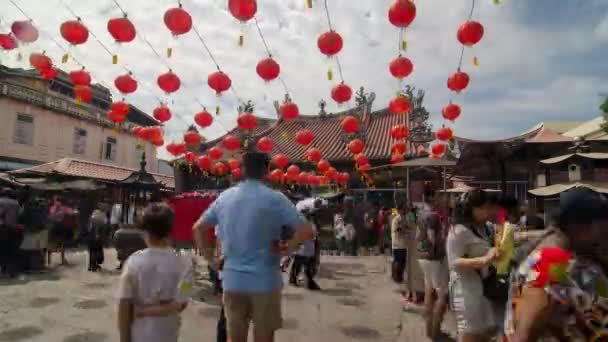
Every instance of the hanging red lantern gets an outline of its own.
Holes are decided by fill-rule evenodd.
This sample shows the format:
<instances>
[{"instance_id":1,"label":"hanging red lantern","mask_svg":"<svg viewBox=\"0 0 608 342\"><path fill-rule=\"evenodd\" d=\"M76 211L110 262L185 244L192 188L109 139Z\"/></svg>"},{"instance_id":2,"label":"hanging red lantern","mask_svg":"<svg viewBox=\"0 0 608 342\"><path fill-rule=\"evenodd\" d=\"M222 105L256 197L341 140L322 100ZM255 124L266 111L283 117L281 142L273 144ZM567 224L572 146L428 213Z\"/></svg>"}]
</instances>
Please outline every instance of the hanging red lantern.
<instances>
[{"instance_id":1,"label":"hanging red lantern","mask_svg":"<svg viewBox=\"0 0 608 342\"><path fill-rule=\"evenodd\" d=\"M87 86L90 85L91 81L91 77L89 73L83 68L82 69L69 72L69 76L71 80L74 85L83 85Z\"/></svg>"},{"instance_id":2,"label":"hanging red lantern","mask_svg":"<svg viewBox=\"0 0 608 342\"><path fill-rule=\"evenodd\" d=\"M212 161L210 157L206 155L202 155L202 156L198 158L197 162L197 166L202 170L208 170L210 169L212 165Z\"/></svg>"},{"instance_id":3,"label":"hanging red lantern","mask_svg":"<svg viewBox=\"0 0 608 342\"><path fill-rule=\"evenodd\" d=\"M132 22L125 16L123 17L110 19L107 24L107 29L116 42L121 43L125 43L133 41L136 35L136 31L134 26Z\"/></svg>"},{"instance_id":4,"label":"hanging red lantern","mask_svg":"<svg viewBox=\"0 0 608 342\"><path fill-rule=\"evenodd\" d=\"M359 129L359 123L358 119L352 116L347 116L342 120L341 124L343 131L348 134L352 134L356 133Z\"/></svg>"},{"instance_id":5,"label":"hanging red lantern","mask_svg":"<svg viewBox=\"0 0 608 342\"><path fill-rule=\"evenodd\" d=\"M402 79L408 77L412 73L413 69L413 65L411 61L406 57L400 55L389 63L389 70L393 77L398 79Z\"/></svg>"},{"instance_id":6,"label":"hanging red lantern","mask_svg":"<svg viewBox=\"0 0 608 342\"><path fill-rule=\"evenodd\" d=\"M396 125L392 127L391 132L391 137L394 139L403 139L407 138L409 134L409 130L407 126L400 124L401 125Z\"/></svg>"},{"instance_id":7,"label":"hanging red lantern","mask_svg":"<svg viewBox=\"0 0 608 342\"><path fill-rule=\"evenodd\" d=\"M240 179L242 176L242 172L240 168L234 168L236 169L231 169L231 175L233 179Z\"/></svg>"},{"instance_id":8,"label":"hanging red lantern","mask_svg":"<svg viewBox=\"0 0 608 342\"><path fill-rule=\"evenodd\" d=\"M176 91L180 88L181 84L179 77L170 70L168 72L160 75L157 79L157 83L160 88L167 93L172 93Z\"/></svg>"},{"instance_id":9,"label":"hanging red lantern","mask_svg":"<svg viewBox=\"0 0 608 342\"><path fill-rule=\"evenodd\" d=\"M359 165L358 170L362 172L368 171L371 167L371 165L369 164L361 164L363 165Z\"/></svg>"},{"instance_id":10,"label":"hanging red lantern","mask_svg":"<svg viewBox=\"0 0 608 342\"><path fill-rule=\"evenodd\" d=\"M346 172L344 172L339 174L339 178L338 179L339 183L343 184L347 184L350 180L350 174Z\"/></svg>"},{"instance_id":11,"label":"hanging red lantern","mask_svg":"<svg viewBox=\"0 0 608 342\"><path fill-rule=\"evenodd\" d=\"M289 159L286 155L282 154L276 154L272 159L273 164L282 169L286 168L287 167L289 163Z\"/></svg>"},{"instance_id":12,"label":"hanging red lantern","mask_svg":"<svg viewBox=\"0 0 608 342\"><path fill-rule=\"evenodd\" d=\"M241 164L239 160L232 158L227 161L227 163L228 165L231 170L237 169L241 167Z\"/></svg>"},{"instance_id":13,"label":"hanging red lantern","mask_svg":"<svg viewBox=\"0 0 608 342\"><path fill-rule=\"evenodd\" d=\"M443 118L450 121L454 121L455 120L460 116L461 112L461 107L456 104L449 103L449 104L445 106L442 110L442 114Z\"/></svg>"},{"instance_id":14,"label":"hanging red lantern","mask_svg":"<svg viewBox=\"0 0 608 342\"><path fill-rule=\"evenodd\" d=\"M436 133L436 136L437 140L444 141L444 142L447 141L451 140L453 137L453 132L451 128L447 127L443 127L439 129L438 129Z\"/></svg>"},{"instance_id":15,"label":"hanging red lantern","mask_svg":"<svg viewBox=\"0 0 608 342\"><path fill-rule=\"evenodd\" d=\"M226 135L223 139L222 143L224 148L229 151L235 151L239 149L240 147L240 141L237 136L230 135Z\"/></svg>"},{"instance_id":16,"label":"hanging red lantern","mask_svg":"<svg viewBox=\"0 0 608 342\"><path fill-rule=\"evenodd\" d=\"M30 63L33 67L39 71L42 71L51 68L53 63L52 62L50 58L43 53L32 53L29 59Z\"/></svg>"},{"instance_id":17,"label":"hanging red lantern","mask_svg":"<svg viewBox=\"0 0 608 342\"><path fill-rule=\"evenodd\" d=\"M198 113L194 116L194 120L196 124L203 128L209 127L212 123L213 121L213 117L208 111L204 110L203 111Z\"/></svg>"},{"instance_id":18,"label":"hanging red lantern","mask_svg":"<svg viewBox=\"0 0 608 342\"><path fill-rule=\"evenodd\" d=\"M334 167L330 167L327 171L324 172L325 176L334 181L336 181L339 176L338 176L339 174L335 168Z\"/></svg>"},{"instance_id":19,"label":"hanging red lantern","mask_svg":"<svg viewBox=\"0 0 608 342\"><path fill-rule=\"evenodd\" d=\"M283 181L284 175L284 173L279 169L275 169L270 173L269 177L271 180L278 183Z\"/></svg>"},{"instance_id":20,"label":"hanging red lantern","mask_svg":"<svg viewBox=\"0 0 608 342\"><path fill-rule=\"evenodd\" d=\"M395 142L391 147L391 153L393 154L397 154L401 155L405 154L407 150L407 146L406 143L402 142Z\"/></svg>"},{"instance_id":21,"label":"hanging red lantern","mask_svg":"<svg viewBox=\"0 0 608 342\"><path fill-rule=\"evenodd\" d=\"M298 183L302 184L300 185L304 185L308 184L309 174L306 172L300 172L298 176Z\"/></svg>"},{"instance_id":22,"label":"hanging red lantern","mask_svg":"<svg viewBox=\"0 0 608 342\"><path fill-rule=\"evenodd\" d=\"M180 7L176 8L172 8L166 11L164 15L164 22L166 26L171 32L175 36L181 35L186 33L190 31L192 27L192 19L189 13L183 9L180 4Z\"/></svg>"},{"instance_id":23,"label":"hanging red lantern","mask_svg":"<svg viewBox=\"0 0 608 342\"><path fill-rule=\"evenodd\" d=\"M41 71L41 76L42 78L47 80L51 80L55 79L58 75L58 72L56 68L52 67L48 69L46 69ZM91 92L91 99L92 97L92 90ZM85 102L89 102L90 100L89 101L85 101Z\"/></svg>"},{"instance_id":24,"label":"hanging red lantern","mask_svg":"<svg viewBox=\"0 0 608 342\"><path fill-rule=\"evenodd\" d=\"M389 110L393 113L397 114L402 113L407 113L410 109L410 103L409 99L405 96L402 95L398 95L390 101L389 106Z\"/></svg>"},{"instance_id":25,"label":"hanging red lantern","mask_svg":"<svg viewBox=\"0 0 608 342\"><path fill-rule=\"evenodd\" d=\"M65 22L61 24L60 28L60 32L63 38L71 44L74 45L79 45L84 43L88 40L89 34L88 29L84 26L80 20L71 20Z\"/></svg>"},{"instance_id":26,"label":"hanging red lantern","mask_svg":"<svg viewBox=\"0 0 608 342\"><path fill-rule=\"evenodd\" d=\"M404 161L404 156L401 154L393 154L391 157L391 163L393 164L400 163Z\"/></svg>"},{"instance_id":27,"label":"hanging red lantern","mask_svg":"<svg viewBox=\"0 0 608 342\"><path fill-rule=\"evenodd\" d=\"M175 151L175 143L168 143L166 147L167 152L171 154L172 156L176 156Z\"/></svg>"},{"instance_id":28,"label":"hanging red lantern","mask_svg":"<svg viewBox=\"0 0 608 342\"><path fill-rule=\"evenodd\" d=\"M313 163L317 163L321 160L322 156L322 154L320 150L316 148L311 148L306 151L306 156L308 160L309 161Z\"/></svg>"},{"instance_id":29,"label":"hanging red lantern","mask_svg":"<svg viewBox=\"0 0 608 342\"><path fill-rule=\"evenodd\" d=\"M163 133L161 127L157 126L152 126L148 127L145 127L142 131L141 133L142 139L149 141L156 141L162 139L163 135Z\"/></svg>"},{"instance_id":30,"label":"hanging red lantern","mask_svg":"<svg viewBox=\"0 0 608 342\"><path fill-rule=\"evenodd\" d=\"M352 154L356 155L362 152L363 152L364 148L365 148L365 144L362 140L358 139L353 139L348 143L347 147Z\"/></svg>"},{"instance_id":31,"label":"hanging red lantern","mask_svg":"<svg viewBox=\"0 0 608 342\"><path fill-rule=\"evenodd\" d=\"M196 131L190 130L186 132L185 132L183 136L184 142L189 146L194 146L200 144L201 140L201 137Z\"/></svg>"},{"instance_id":32,"label":"hanging red lantern","mask_svg":"<svg viewBox=\"0 0 608 342\"><path fill-rule=\"evenodd\" d=\"M341 83L333 87L331 91L331 96L333 100L340 104L344 103L350 100L352 96L352 91L350 87L342 82Z\"/></svg>"},{"instance_id":33,"label":"hanging red lantern","mask_svg":"<svg viewBox=\"0 0 608 342\"><path fill-rule=\"evenodd\" d=\"M257 11L257 0L229 0L228 4L230 13L238 20L242 22L246 22L254 17Z\"/></svg>"},{"instance_id":34,"label":"hanging red lantern","mask_svg":"<svg viewBox=\"0 0 608 342\"><path fill-rule=\"evenodd\" d=\"M462 24L459 28L457 32L457 38L460 43L466 46L470 47L478 43L482 38L484 33L484 29L482 25L478 22L469 20Z\"/></svg>"},{"instance_id":35,"label":"hanging red lantern","mask_svg":"<svg viewBox=\"0 0 608 342\"><path fill-rule=\"evenodd\" d=\"M287 169L286 171L288 175L298 175L300 172L300 168L296 165L290 165Z\"/></svg>"},{"instance_id":36,"label":"hanging red lantern","mask_svg":"<svg viewBox=\"0 0 608 342\"><path fill-rule=\"evenodd\" d=\"M299 110L298 106L294 103L290 101L285 101L279 108L279 110L281 114L283 119L288 120L293 119L299 116Z\"/></svg>"},{"instance_id":37,"label":"hanging red lantern","mask_svg":"<svg viewBox=\"0 0 608 342\"><path fill-rule=\"evenodd\" d=\"M217 160L222 158L223 154L223 150L217 147L211 147L208 152L209 157L214 160Z\"/></svg>"},{"instance_id":38,"label":"hanging red lantern","mask_svg":"<svg viewBox=\"0 0 608 342\"><path fill-rule=\"evenodd\" d=\"M447 148L445 144L441 143L435 143L437 144L433 144L431 150L433 155L440 156L441 156L446 152Z\"/></svg>"},{"instance_id":39,"label":"hanging red lantern","mask_svg":"<svg viewBox=\"0 0 608 342\"><path fill-rule=\"evenodd\" d=\"M468 85L470 80L468 74L459 70L448 78L447 85L450 90L457 92L459 92L465 89Z\"/></svg>"},{"instance_id":40,"label":"hanging red lantern","mask_svg":"<svg viewBox=\"0 0 608 342\"><path fill-rule=\"evenodd\" d=\"M143 129L144 128L140 126L136 126L132 128L132 134L139 138L141 138L141 133Z\"/></svg>"},{"instance_id":41,"label":"hanging red lantern","mask_svg":"<svg viewBox=\"0 0 608 342\"><path fill-rule=\"evenodd\" d=\"M263 137L258 140L257 145L258 150L261 152L267 153L272 151L273 147L273 141L268 137Z\"/></svg>"},{"instance_id":42,"label":"hanging red lantern","mask_svg":"<svg viewBox=\"0 0 608 342\"><path fill-rule=\"evenodd\" d=\"M111 111L117 113L126 117L128 114L130 110L130 106L129 104L122 101L117 101L119 102L113 102L111 105Z\"/></svg>"},{"instance_id":43,"label":"hanging red lantern","mask_svg":"<svg viewBox=\"0 0 608 342\"><path fill-rule=\"evenodd\" d=\"M237 120L238 127L243 130L249 130L254 129L257 125L257 118L252 113L248 113L246 112L240 114Z\"/></svg>"},{"instance_id":44,"label":"hanging red lantern","mask_svg":"<svg viewBox=\"0 0 608 342\"><path fill-rule=\"evenodd\" d=\"M24 43L30 43L34 42L38 39L39 35L39 31L37 29L30 20L26 20L22 21L17 21L13 22L11 26L11 30L16 39Z\"/></svg>"},{"instance_id":45,"label":"hanging red lantern","mask_svg":"<svg viewBox=\"0 0 608 342\"><path fill-rule=\"evenodd\" d=\"M314 137L313 132L307 129L304 129L299 131L296 134L296 142L301 145L308 145L313 142Z\"/></svg>"},{"instance_id":46,"label":"hanging red lantern","mask_svg":"<svg viewBox=\"0 0 608 342\"><path fill-rule=\"evenodd\" d=\"M212 73L208 77L208 86L217 92L215 93L219 96L223 92L231 88L231 81L227 74L221 71L217 71Z\"/></svg>"},{"instance_id":47,"label":"hanging red lantern","mask_svg":"<svg viewBox=\"0 0 608 342\"><path fill-rule=\"evenodd\" d=\"M17 47L17 43L16 41L10 33L6 33L8 34L0 34L0 48L4 50L11 50L16 48Z\"/></svg>"},{"instance_id":48,"label":"hanging red lantern","mask_svg":"<svg viewBox=\"0 0 608 342\"><path fill-rule=\"evenodd\" d=\"M389 21L395 26L401 28L408 27L412 23L416 16L416 7L412 0L396 0L389 9L388 16Z\"/></svg>"},{"instance_id":49,"label":"hanging red lantern","mask_svg":"<svg viewBox=\"0 0 608 342\"><path fill-rule=\"evenodd\" d=\"M187 152L184 157L185 161L189 164L194 164L196 161L196 155L192 152Z\"/></svg>"},{"instance_id":50,"label":"hanging red lantern","mask_svg":"<svg viewBox=\"0 0 608 342\"><path fill-rule=\"evenodd\" d=\"M316 186L320 185L321 181L321 177L314 175L309 175L308 178L308 184L311 186Z\"/></svg>"},{"instance_id":51,"label":"hanging red lantern","mask_svg":"<svg viewBox=\"0 0 608 342\"><path fill-rule=\"evenodd\" d=\"M77 101L82 102L88 103L92 100L93 96L92 88L89 86L77 85L75 86L74 87L74 91L75 97ZM52 68L48 70L55 70Z\"/></svg>"},{"instance_id":52,"label":"hanging red lantern","mask_svg":"<svg viewBox=\"0 0 608 342\"><path fill-rule=\"evenodd\" d=\"M164 104L160 104L160 105L156 107L153 111L153 115L156 120L162 123L166 122L170 120L172 116L171 109L170 111L169 107Z\"/></svg>"},{"instance_id":53,"label":"hanging red lantern","mask_svg":"<svg viewBox=\"0 0 608 342\"><path fill-rule=\"evenodd\" d=\"M118 125L125 121L126 119L126 114L122 113L124 112L109 111L107 115L108 115L108 119ZM154 140L153 143L157 141L163 140L161 139L157 139L159 140Z\"/></svg>"},{"instance_id":54,"label":"hanging red lantern","mask_svg":"<svg viewBox=\"0 0 608 342\"><path fill-rule=\"evenodd\" d=\"M340 34L334 31L329 31L320 35L317 42L319 50L328 57L331 57L336 54L340 52L343 46L343 42L342 38Z\"/></svg>"},{"instance_id":55,"label":"hanging red lantern","mask_svg":"<svg viewBox=\"0 0 608 342\"><path fill-rule=\"evenodd\" d=\"M257 74L265 81L267 82L271 81L275 79L279 76L280 72L280 65L271 57L266 58L257 63L256 70Z\"/></svg>"},{"instance_id":56,"label":"hanging red lantern","mask_svg":"<svg viewBox=\"0 0 608 342\"><path fill-rule=\"evenodd\" d=\"M128 94L132 93L136 91L138 87L138 82L131 76L131 72L117 77L114 82L116 88L123 94Z\"/></svg>"},{"instance_id":57,"label":"hanging red lantern","mask_svg":"<svg viewBox=\"0 0 608 342\"><path fill-rule=\"evenodd\" d=\"M185 143L175 143L175 149L176 155L181 155L186 153L187 151L187 147Z\"/></svg>"},{"instance_id":58,"label":"hanging red lantern","mask_svg":"<svg viewBox=\"0 0 608 342\"><path fill-rule=\"evenodd\" d=\"M359 166L364 165L369 163L368 158L363 154L361 153L355 156L355 161Z\"/></svg>"},{"instance_id":59,"label":"hanging red lantern","mask_svg":"<svg viewBox=\"0 0 608 342\"><path fill-rule=\"evenodd\" d=\"M321 173L323 173L327 172L330 168L331 166L329 162L325 160L322 160L317 163L317 171Z\"/></svg>"}]
</instances>

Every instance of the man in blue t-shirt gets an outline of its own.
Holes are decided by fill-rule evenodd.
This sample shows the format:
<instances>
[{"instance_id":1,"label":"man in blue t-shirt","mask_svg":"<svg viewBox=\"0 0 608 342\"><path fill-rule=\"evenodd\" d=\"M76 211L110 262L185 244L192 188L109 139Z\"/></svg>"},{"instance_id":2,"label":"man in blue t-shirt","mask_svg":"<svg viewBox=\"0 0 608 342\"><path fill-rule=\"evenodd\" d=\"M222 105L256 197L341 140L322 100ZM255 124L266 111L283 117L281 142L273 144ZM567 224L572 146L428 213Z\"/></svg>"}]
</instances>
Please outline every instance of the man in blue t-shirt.
<instances>
[{"instance_id":1,"label":"man in blue t-shirt","mask_svg":"<svg viewBox=\"0 0 608 342\"><path fill-rule=\"evenodd\" d=\"M207 230L216 227L216 234L224 256L223 278L224 300L229 337L232 342L246 342L250 323L254 324L254 342L274 342L274 332L282 327L281 302L282 277L280 267L280 257L296 249L304 242L313 238L313 227L300 217L295 207L284 195L264 185L263 180L266 174L269 160L266 154L258 153L245 153L242 163L246 180L223 192L197 222L194 227L198 234L204 236ZM207 261L214 265L213 249L206 246L206 239L198 238L200 249ZM287 241L281 240L284 235L293 237ZM286 235L285 227L291 231Z\"/></svg>"}]
</instances>

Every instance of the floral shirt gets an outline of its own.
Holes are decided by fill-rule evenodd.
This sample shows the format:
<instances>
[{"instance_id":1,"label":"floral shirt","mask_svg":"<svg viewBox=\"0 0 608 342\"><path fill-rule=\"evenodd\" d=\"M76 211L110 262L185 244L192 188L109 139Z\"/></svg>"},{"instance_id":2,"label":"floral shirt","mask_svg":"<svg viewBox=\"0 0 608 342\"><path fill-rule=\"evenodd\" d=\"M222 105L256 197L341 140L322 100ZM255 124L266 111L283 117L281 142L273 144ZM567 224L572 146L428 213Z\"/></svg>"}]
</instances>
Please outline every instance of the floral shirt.
<instances>
[{"instance_id":1,"label":"floral shirt","mask_svg":"<svg viewBox=\"0 0 608 342\"><path fill-rule=\"evenodd\" d=\"M548 261L545 255L547 250L559 250L563 257L567 253L558 248L544 248L535 251L521 264L517 270L512 272L511 292L505 317L505 334L510 337L515 331L514 324L517 320L514 309L524 287L540 287L544 288L549 300L557 304L543 334L543 341L552 341L552 337L562 341L591 341L595 342L608 341L608 279L606 275L598 265L574 256L567 259Z\"/></svg>"}]
</instances>

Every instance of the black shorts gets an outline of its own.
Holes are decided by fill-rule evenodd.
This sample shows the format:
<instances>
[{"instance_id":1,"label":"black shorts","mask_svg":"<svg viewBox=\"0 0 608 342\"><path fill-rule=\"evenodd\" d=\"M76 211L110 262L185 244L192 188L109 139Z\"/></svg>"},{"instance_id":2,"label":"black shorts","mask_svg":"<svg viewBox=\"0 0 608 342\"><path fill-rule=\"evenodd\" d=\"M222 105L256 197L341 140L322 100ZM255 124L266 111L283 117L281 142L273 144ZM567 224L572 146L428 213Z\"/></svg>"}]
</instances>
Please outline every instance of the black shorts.
<instances>
[{"instance_id":1,"label":"black shorts","mask_svg":"<svg viewBox=\"0 0 608 342\"><path fill-rule=\"evenodd\" d=\"M393 260L391 272L393 281L400 284L404 281L404 275L406 267L407 261L407 249L393 249Z\"/></svg>"}]
</instances>

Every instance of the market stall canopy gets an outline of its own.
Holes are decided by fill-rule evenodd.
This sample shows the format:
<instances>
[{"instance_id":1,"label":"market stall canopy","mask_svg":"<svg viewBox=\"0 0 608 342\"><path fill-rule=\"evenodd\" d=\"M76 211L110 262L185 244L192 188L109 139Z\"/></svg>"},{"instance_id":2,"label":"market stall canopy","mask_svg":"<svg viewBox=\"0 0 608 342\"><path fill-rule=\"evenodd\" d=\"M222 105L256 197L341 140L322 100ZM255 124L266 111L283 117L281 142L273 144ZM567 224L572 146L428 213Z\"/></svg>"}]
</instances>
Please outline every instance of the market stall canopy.
<instances>
[{"instance_id":1,"label":"market stall canopy","mask_svg":"<svg viewBox=\"0 0 608 342\"><path fill-rule=\"evenodd\" d=\"M68 190L81 191L90 191L104 189L105 185L96 182L92 180L73 180L75 181L56 182L34 183L29 185L32 189L36 190L47 191L64 191Z\"/></svg>"},{"instance_id":2,"label":"market stall canopy","mask_svg":"<svg viewBox=\"0 0 608 342\"><path fill-rule=\"evenodd\" d=\"M548 165L557 164L577 157L580 158L596 160L608 160L608 153L592 152L594 153L574 153L546 159L540 161L541 164Z\"/></svg>"},{"instance_id":3,"label":"market stall canopy","mask_svg":"<svg viewBox=\"0 0 608 342\"><path fill-rule=\"evenodd\" d=\"M601 193L608 194L608 183L592 182L574 182L572 183L556 184L544 187L534 189L529 191L530 194L541 197L545 197L554 196L574 188L586 188L596 192Z\"/></svg>"},{"instance_id":4,"label":"market stall canopy","mask_svg":"<svg viewBox=\"0 0 608 342\"><path fill-rule=\"evenodd\" d=\"M376 171L391 170L403 168L410 168L425 167L429 168L436 167L451 167L455 166L457 162L455 161L444 159L422 158L417 158L394 164L389 164L371 168L370 171Z\"/></svg>"}]
</instances>

